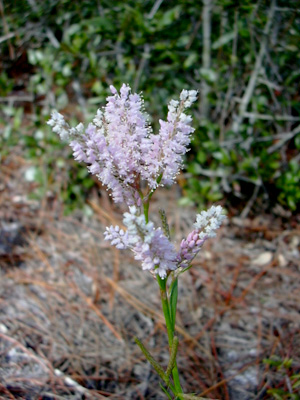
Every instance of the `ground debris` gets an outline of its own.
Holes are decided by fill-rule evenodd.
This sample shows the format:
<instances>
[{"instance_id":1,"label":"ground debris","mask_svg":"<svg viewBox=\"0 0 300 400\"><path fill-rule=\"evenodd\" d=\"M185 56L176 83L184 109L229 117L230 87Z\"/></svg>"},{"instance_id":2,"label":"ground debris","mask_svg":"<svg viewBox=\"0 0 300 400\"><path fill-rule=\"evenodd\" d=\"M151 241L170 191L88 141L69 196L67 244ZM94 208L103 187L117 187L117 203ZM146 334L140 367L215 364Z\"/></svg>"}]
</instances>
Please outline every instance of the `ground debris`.
<instances>
[{"instance_id":1,"label":"ground debris","mask_svg":"<svg viewBox=\"0 0 300 400\"><path fill-rule=\"evenodd\" d=\"M22 248L21 262L14 261L5 267L3 259L0 269L0 396L4 399L96 399L100 398L121 399L161 399L161 394L157 377L135 344L133 338L138 335L163 367L168 365L168 349L157 286L151 274L145 273L128 253L116 251L103 241L105 226L121 220L120 210L104 199L102 205L93 207L94 216L89 219L79 212L70 217L57 217L57 210L33 209L22 200L23 207L2 197L6 215L12 234L10 242L3 245L6 252ZM189 272L183 275L179 285L178 330L180 340L178 363L182 378L182 386L189 392L196 392L203 397L230 400L271 399L267 389L279 387L288 390L285 383L292 374L300 368L300 330L299 297L300 287L299 232L296 226L280 225L277 216L275 234L271 234L272 216L254 221L230 220L215 239L207 243ZM177 208L177 191L165 190L155 198L150 212L159 225L158 209L167 209L171 235L177 243L190 232L197 212L191 208ZM275 358L293 360L291 369L281 373L264 361ZM26 242L19 243L22 232L26 232Z\"/></svg>"}]
</instances>

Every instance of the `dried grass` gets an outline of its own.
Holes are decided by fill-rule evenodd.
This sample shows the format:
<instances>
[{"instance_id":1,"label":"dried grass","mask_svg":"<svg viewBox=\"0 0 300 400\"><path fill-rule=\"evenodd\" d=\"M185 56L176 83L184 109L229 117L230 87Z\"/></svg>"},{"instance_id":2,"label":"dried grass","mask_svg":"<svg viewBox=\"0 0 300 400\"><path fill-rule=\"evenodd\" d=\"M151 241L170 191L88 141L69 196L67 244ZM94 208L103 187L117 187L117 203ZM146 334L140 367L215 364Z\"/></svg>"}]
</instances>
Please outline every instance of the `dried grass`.
<instances>
[{"instance_id":1,"label":"dried grass","mask_svg":"<svg viewBox=\"0 0 300 400\"><path fill-rule=\"evenodd\" d=\"M0 255L0 393L2 399L101 399L162 399L156 376L133 341L134 336L140 337L151 350L155 358L166 366L168 361L167 343L157 286L151 275L142 271L128 253L116 251L103 241L102 232L107 224L120 223L121 213L102 195L100 200L94 199L89 202L95 213L93 219L88 220L79 212L71 217L62 217L59 204L37 204L26 199L30 186L24 187L20 174L24 161L8 159L1 173L5 188L0 194L2 229L13 223L18 223L18 240L4 246ZM285 375L263 363L263 359L275 356L293 359L293 371L300 371L300 331L299 296L300 290L299 227L294 223L284 226L272 216L243 221L234 219L221 231L217 239L208 243L192 269L182 277L179 290L178 331L180 339L178 362L185 390L209 398L238 400L272 398L266 391L271 387L290 388L290 370ZM178 208L176 204L177 192L164 190L153 203L154 214L160 206L167 210L173 235L177 241L190 230L195 217L195 210Z\"/></svg>"}]
</instances>

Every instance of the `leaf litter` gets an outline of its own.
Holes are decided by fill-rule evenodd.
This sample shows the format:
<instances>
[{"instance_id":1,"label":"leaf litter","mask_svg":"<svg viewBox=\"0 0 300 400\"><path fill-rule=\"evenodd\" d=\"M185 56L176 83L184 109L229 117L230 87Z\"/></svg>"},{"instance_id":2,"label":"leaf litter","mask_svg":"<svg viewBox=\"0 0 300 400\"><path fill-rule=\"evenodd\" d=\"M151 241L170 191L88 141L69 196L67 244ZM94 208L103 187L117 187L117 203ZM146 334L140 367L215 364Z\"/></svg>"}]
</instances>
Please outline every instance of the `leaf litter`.
<instances>
[{"instance_id":1,"label":"leaf litter","mask_svg":"<svg viewBox=\"0 0 300 400\"><path fill-rule=\"evenodd\" d=\"M121 221L121 211L110 202L105 192L92 194L89 204L95 214L89 219L80 210L67 217L62 216L60 202L35 201L29 199L33 182L23 182L24 171L31 166L20 157L16 159L8 157L1 172L0 212L0 394L2 399L161 399L158 379L134 342L134 335L142 339L156 360L166 367L168 363L167 341L157 288L151 275L143 271L128 253L117 251L104 242L102 233L106 226ZM240 400L272 398L267 389L278 388L297 393L297 388L292 389L292 375L300 371L300 305L299 217L288 220L266 215L251 219L231 218L215 239L206 244L189 273L183 274L179 287L177 331L179 335L178 363L184 389L208 398ZM159 224L158 209L166 209L173 239L178 243L190 230L196 215L195 209L178 207L179 191L172 189L158 192L150 213ZM280 372L264 360L281 359L293 359L290 368Z\"/></svg>"}]
</instances>

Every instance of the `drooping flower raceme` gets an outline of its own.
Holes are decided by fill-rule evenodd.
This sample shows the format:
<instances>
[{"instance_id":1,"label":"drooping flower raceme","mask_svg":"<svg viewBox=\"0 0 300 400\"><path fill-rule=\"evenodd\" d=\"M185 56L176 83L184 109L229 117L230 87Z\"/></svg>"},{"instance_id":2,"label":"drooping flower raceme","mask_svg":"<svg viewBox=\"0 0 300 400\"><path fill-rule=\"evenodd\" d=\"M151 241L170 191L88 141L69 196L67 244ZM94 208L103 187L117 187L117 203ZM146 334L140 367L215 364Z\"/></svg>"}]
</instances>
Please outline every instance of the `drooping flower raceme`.
<instances>
[{"instance_id":1,"label":"drooping flower raceme","mask_svg":"<svg viewBox=\"0 0 300 400\"><path fill-rule=\"evenodd\" d=\"M183 90L180 96L180 101L170 100L167 121L160 121L160 130L158 134L154 134L148 122L149 118L143 108L143 98L137 94L132 94L129 85L122 84L120 95L112 85L110 88L112 95L107 98L107 104L103 109L99 109L96 116L86 129L80 123L75 129L69 126L62 115L54 111L48 123L57 134L64 140L69 140L76 160L87 163L90 172L98 177L100 181L110 189L115 202L125 202L128 206L133 205L141 206L143 198L147 198L148 193L160 185L171 184L182 167L182 156L187 152L190 141L190 135L194 130L190 125L192 119L183 112L197 99L197 92L193 90L189 91ZM141 181L145 181L148 187L147 192L143 195L141 191Z\"/></svg>"}]
</instances>

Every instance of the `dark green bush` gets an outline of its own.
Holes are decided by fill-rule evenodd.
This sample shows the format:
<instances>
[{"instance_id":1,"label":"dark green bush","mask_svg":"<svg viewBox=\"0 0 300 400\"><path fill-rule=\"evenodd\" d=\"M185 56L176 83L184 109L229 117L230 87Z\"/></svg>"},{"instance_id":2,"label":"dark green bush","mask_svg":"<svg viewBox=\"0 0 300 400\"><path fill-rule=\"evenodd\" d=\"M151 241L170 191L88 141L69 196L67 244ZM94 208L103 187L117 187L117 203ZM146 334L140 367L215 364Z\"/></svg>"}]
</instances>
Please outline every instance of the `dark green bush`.
<instances>
[{"instance_id":1,"label":"dark green bush","mask_svg":"<svg viewBox=\"0 0 300 400\"><path fill-rule=\"evenodd\" d=\"M1 97L25 91L33 96L31 111L36 117L30 118L24 105L27 133L28 157L35 158L34 145L42 152L52 172L53 152L64 152L63 147L54 139L35 141L34 136L37 129L45 130L45 122L52 108L56 108L73 120L89 120L99 105L104 103L111 82L118 87L125 81L136 91L143 90L147 109L151 114L155 127L166 112L165 104L184 88L198 89L200 96L199 109L194 109L196 131L191 150L186 161L185 202L205 203L218 201L225 197L228 204L243 205L256 195L260 207L269 207L278 202L296 212L299 206L299 134L298 130L300 103L299 93L300 57L299 43L300 31L300 15L297 11L295 2L263 2L220 0L210 9L211 21L205 16L203 3L186 0L162 2L157 10L155 1L85 1L80 3L67 0L48 0L41 2L20 0L5 3L3 17L0 22L4 34L15 33L0 43L2 56L0 68ZM65 200L79 199L83 193L78 191L83 179L88 190L93 181L69 160L62 169L69 169L70 187L62 195ZM205 63L203 23L210 25L209 62ZM0 122L6 129L14 123L14 116L2 110ZM255 74L255 81L245 109L241 111L241 103ZM53 180L48 172L49 183Z\"/></svg>"}]
</instances>

